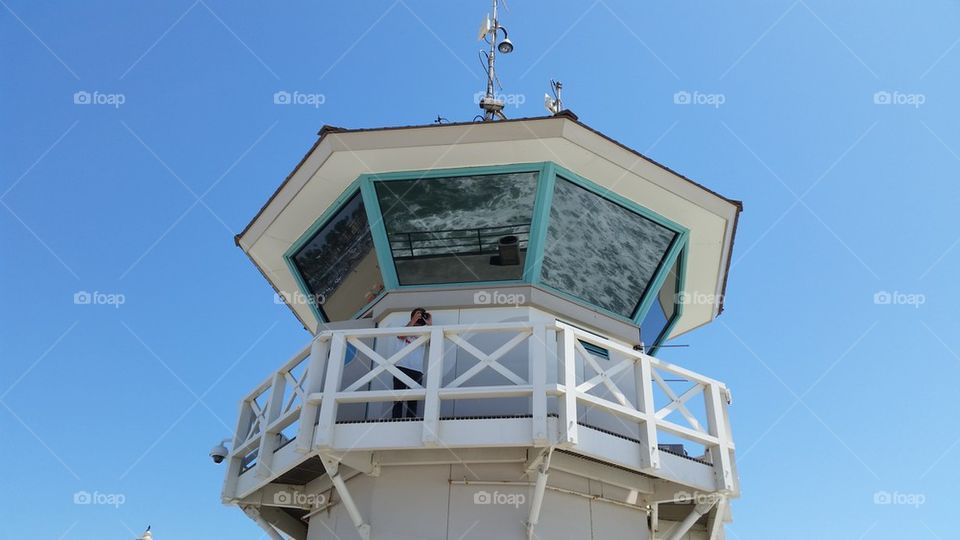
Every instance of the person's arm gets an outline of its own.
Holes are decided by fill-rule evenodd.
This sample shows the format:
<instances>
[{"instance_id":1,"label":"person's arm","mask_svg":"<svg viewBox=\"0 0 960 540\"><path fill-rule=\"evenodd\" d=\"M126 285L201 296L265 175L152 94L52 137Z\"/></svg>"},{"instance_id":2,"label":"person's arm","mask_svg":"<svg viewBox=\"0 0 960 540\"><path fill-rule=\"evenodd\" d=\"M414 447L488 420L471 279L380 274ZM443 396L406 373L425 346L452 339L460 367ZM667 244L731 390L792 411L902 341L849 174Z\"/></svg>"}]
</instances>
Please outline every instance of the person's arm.
<instances>
[{"instance_id":1,"label":"person's arm","mask_svg":"<svg viewBox=\"0 0 960 540\"><path fill-rule=\"evenodd\" d=\"M422 312L418 312L413 314L408 322L405 327L417 326L417 323L422 317L427 326L432 324L432 316L428 313L424 317ZM402 341L408 341L411 336L398 335L397 338Z\"/></svg>"}]
</instances>

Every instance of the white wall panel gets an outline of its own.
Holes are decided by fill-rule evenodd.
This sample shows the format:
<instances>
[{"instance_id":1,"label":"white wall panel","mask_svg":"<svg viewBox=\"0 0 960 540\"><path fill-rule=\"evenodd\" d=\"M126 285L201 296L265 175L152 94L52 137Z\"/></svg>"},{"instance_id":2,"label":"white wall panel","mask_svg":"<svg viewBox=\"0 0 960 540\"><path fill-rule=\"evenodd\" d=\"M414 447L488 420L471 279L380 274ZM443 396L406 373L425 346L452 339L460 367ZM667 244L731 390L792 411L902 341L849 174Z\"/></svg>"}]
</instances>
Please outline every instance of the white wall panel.
<instances>
[{"instance_id":1,"label":"white wall panel","mask_svg":"<svg viewBox=\"0 0 960 540\"><path fill-rule=\"evenodd\" d=\"M384 467L380 477L376 479L376 486L372 498L372 511L368 519L376 533L373 537L400 540L442 540L446 539L447 511L447 502L450 490L448 481L449 466L428 466Z\"/></svg>"},{"instance_id":2,"label":"white wall panel","mask_svg":"<svg viewBox=\"0 0 960 540\"><path fill-rule=\"evenodd\" d=\"M649 539L647 516L644 512L635 511L625 507L594 500L591 504L592 528L592 538L596 540L605 539L626 539L645 540Z\"/></svg>"},{"instance_id":3,"label":"white wall panel","mask_svg":"<svg viewBox=\"0 0 960 540\"><path fill-rule=\"evenodd\" d=\"M495 482L522 483L528 481L521 463L401 466L384 467L379 477L356 476L347 483L364 519L371 525L372 538L376 540L412 540L523 539L533 493L533 486L501 484ZM535 538L548 539L593 540L648 539L646 512L547 489ZM338 502L329 511L319 513L310 520L308 540L352 540L359 537L343 505ZM550 485L600 495L603 491L597 481L555 470L550 476ZM702 540L703 534L697 531L684 540ZM667 529L675 524L661 522Z\"/></svg>"}]
</instances>

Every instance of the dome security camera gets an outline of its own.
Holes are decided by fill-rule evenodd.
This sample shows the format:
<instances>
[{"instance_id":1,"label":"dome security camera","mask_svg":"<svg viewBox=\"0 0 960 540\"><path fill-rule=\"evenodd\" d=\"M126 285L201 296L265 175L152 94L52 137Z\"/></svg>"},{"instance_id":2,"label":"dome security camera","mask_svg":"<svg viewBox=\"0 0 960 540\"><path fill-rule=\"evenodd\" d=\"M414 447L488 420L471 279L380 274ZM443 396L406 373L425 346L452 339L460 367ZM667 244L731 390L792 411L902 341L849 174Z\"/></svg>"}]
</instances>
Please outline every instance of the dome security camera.
<instances>
[{"instance_id":1,"label":"dome security camera","mask_svg":"<svg viewBox=\"0 0 960 540\"><path fill-rule=\"evenodd\" d=\"M209 454L215 464L218 464L224 461L224 460L229 454L229 452L225 445L230 439L225 439L219 443L219 444L212 448Z\"/></svg>"}]
</instances>

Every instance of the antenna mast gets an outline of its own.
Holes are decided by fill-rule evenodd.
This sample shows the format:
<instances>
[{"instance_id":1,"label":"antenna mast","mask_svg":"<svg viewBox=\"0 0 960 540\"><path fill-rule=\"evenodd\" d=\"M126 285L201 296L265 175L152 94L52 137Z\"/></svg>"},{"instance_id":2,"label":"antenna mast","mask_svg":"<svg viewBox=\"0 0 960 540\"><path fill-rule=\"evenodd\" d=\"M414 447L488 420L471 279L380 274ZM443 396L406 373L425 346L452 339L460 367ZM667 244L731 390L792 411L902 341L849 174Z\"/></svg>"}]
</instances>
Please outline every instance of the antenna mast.
<instances>
[{"instance_id":1,"label":"antenna mast","mask_svg":"<svg viewBox=\"0 0 960 540\"><path fill-rule=\"evenodd\" d=\"M484 110L483 121L489 121L506 118L502 111L504 106L504 101L496 98L494 85L497 81L495 66L496 52L507 54L513 51L513 45L508 36L507 29L499 25L498 12L498 0L492 0L492 21L488 16L481 29L479 38L489 43L489 51L487 55L487 79L486 94L480 101L479 105ZM503 41L497 42L498 32L503 30Z\"/></svg>"},{"instance_id":2,"label":"antenna mast","mask_svg":"<svg viewBox=\"0 0 960 540\"><path fill-rule=\"evenodd\" d=\"M561 97L562 87L562 82L551 80L550 82L551 88L554 94L554 98L551 98L549 94L544 94L544 103L545 107L550 113L555 115L564 110Z\"/></svg>"}]
</instances>

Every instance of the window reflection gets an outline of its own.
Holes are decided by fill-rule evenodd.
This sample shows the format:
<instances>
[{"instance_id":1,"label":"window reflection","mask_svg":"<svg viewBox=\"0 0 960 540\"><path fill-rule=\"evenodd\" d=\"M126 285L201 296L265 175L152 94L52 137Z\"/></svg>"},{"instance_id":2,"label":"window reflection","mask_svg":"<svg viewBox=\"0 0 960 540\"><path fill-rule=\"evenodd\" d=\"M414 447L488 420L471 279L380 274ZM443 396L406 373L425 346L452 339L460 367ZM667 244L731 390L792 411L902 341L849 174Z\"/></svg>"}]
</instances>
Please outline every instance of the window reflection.
<instances>
[{"instance_id":1,"label":"window reflection","mask_svg":"<svg viewBox=\"0 0 960 540\"><path fill-rule=\"evenodd\" d=\"M645 291L676 235L673 231L616 203L604 198L558 176L552 202L541 276L543 283L625 317L632 317Z\"/></svg>"},{"instance_id":2,"label":"window reflection","mask_svg":"<svg viewBox=\"0 0 960 540\"><path fill-rule=\"evenodd\" d=\"M409 285L521 279L530 233L538 172L498 174L376 182L376 190L399 283Z\"/></svg>"},{"instance_id":3,"label":"window reflection","mask_svg":"<svg viewBox=\"0 0 960 540\"><path fill-rule=\"evenodd\" d=\"M358 192L338 213L316 232L312 238L293 255L293 262L302 277L311 298L329 321L350 319L365 305L374 299L383 290L383 283L362 198Z\"/></svg>"}]
</instances>

